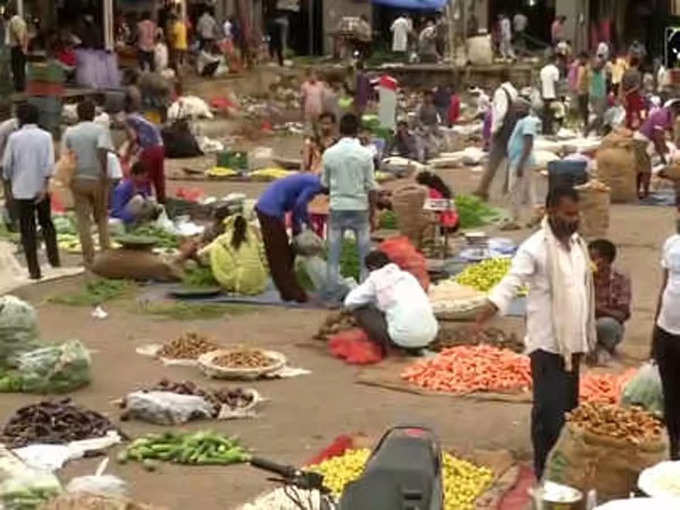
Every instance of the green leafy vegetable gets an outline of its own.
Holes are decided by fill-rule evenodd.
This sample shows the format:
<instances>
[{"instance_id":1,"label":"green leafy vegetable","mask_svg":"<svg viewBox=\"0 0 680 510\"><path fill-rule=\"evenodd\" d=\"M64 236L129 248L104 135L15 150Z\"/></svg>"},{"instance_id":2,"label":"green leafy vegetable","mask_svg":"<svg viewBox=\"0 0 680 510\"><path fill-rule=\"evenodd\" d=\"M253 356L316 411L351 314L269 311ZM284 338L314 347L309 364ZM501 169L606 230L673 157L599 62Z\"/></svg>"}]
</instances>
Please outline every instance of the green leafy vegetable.
<instances>
[{"instance_id":1,"label":"green leafy vegetable","mask_svg":"<svg viewBox=\"0 0 680 510\"><path fill-rule=\"evenodd\" d=\"M74 306L95 306L121 297L134 287L134 283L126 280L113 280L101 278L89 281L85 284L84 289L78 292L50 297L49 301L53 303Z\"/></svg>"},{"instance_id":2,"label":"green leafy vegetable","mask_svg":"<svg viewBox=\"0 0 680 510\"><path fill-rule=\"evenodd\" d=\"M156 242L156 245L161 248L170 249L178 249L180 244L180 239L179 237L153 225L142 225L130 231L128 236L124 237L129 237L133 236L142 239L151 239Z\"/></svg>"},{"instance_id":3,"label":"green leafy vegetable","mask_svg":"<svg viewBox=\"0 0 680 510\"><path fill-rule=\"evenodd\" d=\"M210 267L198 266L194 268L190 268L185 271L185 275L183 279L183 285L188 288L195 288L199 289L201 288L218 287L220 286L214 276Z\"/></svg>"},{"instance_id":4,"label":"green leafy vegetable","mask_svg":"<svg viewBox=\"0 0 680 510\"><path fill-rule=\"evenodd\" d=\"M502 215L502 211L496 208L491 207L477 197L466 195L456 195L455 202L460 218L460 224L462 229L476 228L493 223L501 219Z\"/></svg>"},{"instance_id":5,"label":"green leafy vegetable","mask_svg":"<svg viewBox=\"0 0 680 510\"><path fill-rule=\"evenodd\" d=\"M379 220L379 225L381 229L397 229L397 216L393 211L389 210L385 210L380 213Z\"/></svg>"},{"instance_id":6,"label":"green leafy vegetable","mask_svg":"<svg viewBox=\"0 0 680 510\"><path fill-rule=\"evenodd\" d=\"M172 320L185 321L218 319L223 317L228 314L231 315L250 313L258 309L254 306L226 304L192 304L181 302L146 302L141 304L134 310L138 313L155 316L161 318Z\"/></svg>"}]
</instances>

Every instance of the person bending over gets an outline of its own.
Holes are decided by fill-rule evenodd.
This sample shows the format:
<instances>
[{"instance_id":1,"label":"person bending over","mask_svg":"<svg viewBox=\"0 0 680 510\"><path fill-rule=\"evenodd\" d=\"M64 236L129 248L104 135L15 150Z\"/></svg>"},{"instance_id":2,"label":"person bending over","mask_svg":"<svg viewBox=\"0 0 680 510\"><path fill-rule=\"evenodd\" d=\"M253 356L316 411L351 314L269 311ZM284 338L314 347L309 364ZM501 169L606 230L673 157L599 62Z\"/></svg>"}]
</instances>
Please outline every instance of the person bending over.
<instances>
[{"instance_id":1,"label":"person bending over","mask_svg":"<svg viewBox=\"0 0 680 510\"><path fill-rule=\"evenodd\" d=\"M152 195L147 166L142 161L138 161L132 166L130 176L119 183L114 191L111 216L121 220L128 226L143 223L151 220L158 216L159 212L159 208L158 204Z\"/></svg>"},{"instance_id":2,"label":"person bending over","mask_svg":"<svg viewBox=\"0 0 680 510\"><path fill-rule=\"evenodd\" d=\"M434 340L438 332L438 324L427 295L418 281L413 275L400 269L396 264L392 263L385 253L377 250L368 254L365 259L365 265L370 274L365 282L352 290L345 298L344 306L350 310L358 324L365 332L370 340L380 346L385 353L390 346L410 350L425 348Z\"/></svg>"}]
</instances>

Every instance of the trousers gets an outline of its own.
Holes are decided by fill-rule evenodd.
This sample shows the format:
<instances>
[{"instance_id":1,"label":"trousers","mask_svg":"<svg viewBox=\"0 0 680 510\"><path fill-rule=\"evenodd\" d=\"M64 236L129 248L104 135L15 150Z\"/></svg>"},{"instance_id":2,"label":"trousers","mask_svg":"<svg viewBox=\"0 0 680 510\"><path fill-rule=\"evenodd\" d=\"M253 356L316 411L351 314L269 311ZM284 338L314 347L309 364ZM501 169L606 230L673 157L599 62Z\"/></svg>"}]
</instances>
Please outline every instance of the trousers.
<instances>
[{"instance_id":1,"label":"trousers","mask_svg":"<svg viewBox=\"0 0 680 510\"><path fill-rule=\"evenodd\" d=\"M521 217L522 207L528 203L532 208L540 205L537 197L535 173L534 169L530 168L525 168L521 177L515 176L510 190L511 200L511 215L514 222L519 222ZM510 171L516 172L514 169Z\"/></svg>"},{"instance_id":2,"label":"trousers","mask_svg":"<svg viewBox=\"0 0 680 510\"><path fill-rule=\"evenodd\" d=\"M542 477L548 455L558 439L565 422L565 413L574 409L578 406L579 394L579 366L581 355L573 355L572 363L573 367L572 372L566 372L563 356L540 350L536 350L530 354L531 369L533 384L533 404L531 418L531 435L534 452L534 467L537 480Z\"/></svg>"},{"instance_id":3,"label":"trousers","mask_svg":"<svg viewBox=\"0 0 680 510\"><path fill-rule=\"evenodd\" d=\"M475 194L487 198L488 196L490 187L493 181L499 166L508 155L507 151L508 139L502 135L496 134L492 136L489 158L479 185Z\"/></svg>"},{"instance_id":4,"label":"trousers","mask_svg":"<svg viewBox=\"0 0 680 510\"><path fill-rule=\"evenodd\" d=\"M284 222L279 218L265 214L256 209L267 259L273 282L276 286L283 301L294 301L303 302L307 301L307 294L298 283L294 269L294 254L290 245Z\"/></svg>"},{"instance_id":5,"label":"trousers","mask_svg":"<svg viewBox=\"0 0 680 510\"><path fill-rule=\"evenodd\" d=\"M11 48L11 65L15 92L23 92L26 87L26 57L21 47L16 46Z\"/></svg>"},{"instance_id":6,"label":"trousers","mask_svg":"<svg viewBox=\"0 0 680 510\"><path fill-rule=\"evenodd\" d=\"M361 282L366 278L367 274L364 261L370 250L370 224L368 211L341 210L343 211L331 210L329 219L328 232L328 240L329 250L327 280L328 287L327 292L330 298L336 298L338 291L338 283L340 279L340 261L345 231L353 231L357 244L361 271L360 278Z\"/></svg>"},{"instance_id":7,"label":"trousers","mask_svg":"<svg viewBox=\"0 0 680 510\"><path fill-rule=\"evenodd\" d=\"M94 262L95 252L91 231L93 219L97 226L100 248L104 250L110 249L110 240L108 228L108 210L107 206L108 194L108 184L105 180L95 179L80 179L76 178L71 181L71 190L73 195L76 220L84 260L87 267Z\"/></svg>"},{"instance_id":8,"label":"trousers","mask_svg":"<svg viewBox=\"0 0 680 510\"><path fill-rule=\"evenodd\" d=\"M601 317L596 320L597 343L604 348L610 353L614 353L615 350L618 344L622 341L624 332L624 326L614 318L608 317Z\"/></svg>"},{"instance_id":9,"label":"trousers","mask_svg":"<svg viewBox=\"0 0 680 510\"><path fill-rule=\"evenodd\" d=\"M21 238L22 245L25 253L27 264L31 278L36 279L41 279L41 271L37 255L37 239L36 214L41 228L49 263L54 267L60 266L60 261L57 242L57 234L51 218L51 202L48 196L37 204L34 199L17 199L16 202L19 215Z\"/></svg>"},{"instance_id":10,"label":"trousers","mask_svg":"<svg viewBox=\"0 0 680 510\"><path fill-rule=\"evenodd\" d=\"M664 397L664 417L670 441L670 460L680 460L680 369L680 336L672 334L656 326L653 342L653 354L659 368Z\"/></svg>"},{"instance_id":11,"label":"trousers","mask_svg":"<svg viewBox=\"0 0 680 510\"><path fill-rule=\"evenodd\" d=\"M352 310L352 314L359 326L366 334L371 341L379 345L382 349L384 353L392 343L388 330L388 326L385 315L374 305L370 304Z\"/></svg>"}]
</instances>

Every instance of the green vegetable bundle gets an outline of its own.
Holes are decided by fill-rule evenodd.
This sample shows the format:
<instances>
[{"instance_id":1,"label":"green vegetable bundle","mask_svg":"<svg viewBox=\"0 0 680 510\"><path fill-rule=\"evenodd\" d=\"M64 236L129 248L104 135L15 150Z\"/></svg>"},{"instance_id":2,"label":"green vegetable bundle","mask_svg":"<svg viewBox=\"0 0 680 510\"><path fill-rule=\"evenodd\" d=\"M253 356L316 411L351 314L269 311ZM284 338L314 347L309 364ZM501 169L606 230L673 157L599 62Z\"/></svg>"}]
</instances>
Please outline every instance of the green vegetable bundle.
<instances>
[{"instance_id":1,"label":"green vegetable bundle","mask_svg":"<svg viewBox=\"0 0 680 510\"><path fill-rule=\"evenodd\" d=\"M147 225L149 224L140 226L129 232L129 236L139 237L140 239L145 238L149 238L155 240L158 247L168 249L175 249L179 248L180 240L178 236L168 232L153 225Z\"/></svg>"},{"instance_id":2,"label":"green vegetable bundle","mask_svg":"<svg viewBox=\"0 0 680 510\"><path fill-rule=\"evenodd\" d=\"M491 207L477 197L466 195L457 195L455 198L455 203L460 219L460 225L462 229L466 229L480 227L500 220L502 216L502 212L498 209Z\"/></svg>"},{"instance_id":3,"label":"green vegetable bundle","mask_svg":"<svg viewBox=\"0 0 680 510\"><path fill-rule=\"evenodd\" d=\"M384 210L386 211L381 212L379 218L379 225L381 229L388 229L395 230L398 228L397 221L397 216L393 211L389 210Z\"/></svg>"},{"instance_id":4,"label":"green vegetable bundle","mask_svg":"<svg viewBox=\"0 0 680 510\"><path fill-rule=\"evenodd\" d=\"M200 431L195 433L182 433L148 434L133 441L127 449L118 455L118 461L123 463L129 460L143 462L146 468L152 470L156 467L151 460L158 460L182 464L201 465L226 465L247 462L250 456L236 438L232 438L209 431Z\"/></svg>"},{"instance_id":5,"label":"green vegetable bundle","mask_svg":"<svg viewBox=\"0 0 680 510\"><path fill-rule=\"evenodd\" d=\"M125 280L115 280L99 278L87 282L84 289L79 292L51 297L49 302L72 306L96 306L108 301L119 298L132 287L132 283Z\"/></svg>"},{"instance_id":6,"label":"green vegetable bundle","mask_svg":"<svg viewBox=\"0 0 680 510\"><path fill-rule=\"evenodd\" d=\"M340 264L340 270L341 276L345 278L352 277L358 282L360 281L360 270L361 266L359 261L358 246L356 242L352 240L345 239L343 240Z\"/></svg>"},{"instance_id":7,"label":"green vegetable bundle","mask_svg":"<svg viewBox=\"0 0 680 510\"><path fill-rule=\"evenodd\" d=\"M198 267L186 269L183 281L183 285L188 288L203 288L218 287L220 286L214 276L211 267L196 266Z\"/></svg>"}]
</instances>

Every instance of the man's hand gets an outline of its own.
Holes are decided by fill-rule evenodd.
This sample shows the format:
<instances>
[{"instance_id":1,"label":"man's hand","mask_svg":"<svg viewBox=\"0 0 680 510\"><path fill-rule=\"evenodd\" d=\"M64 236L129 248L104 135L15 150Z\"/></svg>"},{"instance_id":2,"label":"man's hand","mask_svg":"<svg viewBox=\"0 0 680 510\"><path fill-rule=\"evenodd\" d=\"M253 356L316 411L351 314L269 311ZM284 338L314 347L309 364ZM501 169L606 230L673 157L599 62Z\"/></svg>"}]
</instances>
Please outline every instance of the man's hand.
<instances>
[{"instance_id":1,"label":"man's hand","mask_svg":"<svg viewBox=\"0 0 680 510\"><path fill-rule=\"evenodd\" d=\"M481 309L477 314L475 322L476 327L480 329L491 319L498 313L498 309L494 303L487 299L484 305Z\"/></svg>"},{"instance_id":2,"label":"man's hand","mask_svg":"<svg viewBox=\"0 0 680 510\"><path fill-rule=\"evenodd\" d=\"M517 178L522 178L524 174L524 169L523 165L519 165L516 171L516 174Z\"/></svg>"},{"instance_id":3,"label":"man's hand","mask_svg":"<svg viewBox=\"0 0 680 510\"><path fill-rule=\"evenodd\" d=\"M370 224L371 232L374 232L379 229L379 222L378 215L375 214L370 216Z\"/></svg>"}]
</instances>

